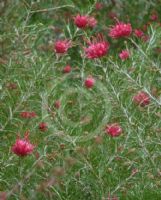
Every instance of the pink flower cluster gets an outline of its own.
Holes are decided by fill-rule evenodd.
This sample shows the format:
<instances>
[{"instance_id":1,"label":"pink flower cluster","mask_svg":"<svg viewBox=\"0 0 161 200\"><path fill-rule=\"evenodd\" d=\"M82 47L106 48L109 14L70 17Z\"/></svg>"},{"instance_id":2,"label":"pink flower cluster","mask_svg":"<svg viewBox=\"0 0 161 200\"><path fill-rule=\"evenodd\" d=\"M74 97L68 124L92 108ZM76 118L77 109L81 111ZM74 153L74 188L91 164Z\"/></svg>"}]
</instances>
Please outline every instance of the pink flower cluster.
<instances>
[{"instance_id":1,"label":"pink flower cluster","mask_svg":"<svg viewBox=\"0 0 161 200\"><path fill-rule=\"evenodd\" d=\"M133 102L137 105L140 105L141 107L145 107L145 106L150 104L150 97L147 93L143 91L139 91L133 98Z\"/></svg>"},{"instance_id":2,"label":"pink flower cluster","mask_svg":"<svg viewBox=\"0 0 161 200\"><path fill-rule=\"evenodd\" d=\"M64 67L63 72L66 73L70 73L72 69L70 65L68 65Z\"/></svg>"},{"instance_id":3,"label":"pink flower cluster","mask_svg":"<svg viewBox=\"0 0 161 200\"><path fill-rule=\"evenodd\" d=\"M48 129L48 127L47 123L43 122L42 121L39 125L39 129L44 132L45 131L49 130Z\"/></svg>"},{"instance_id":4,"label":"pink flower cluster","mask_svg":"<svg viewBox=\"0 0 161 200\"><path fill-rule=\"evenodd\" d=\"M90 76L85 80L85 84L84 82L86 88L88 88L88 89L93 87L95 83L95 79L91 76Z\"/></svg>"},{"instance_id":5,"label":"pink flower cluster","mask_svg":"<svg viewBox=\"0 0 161 200\"><path fill-rule=\"evenodd\" d=\"M97 25L97 20L93 17L88 16L84 15L78 15L74 17L74 21L75 25L79 28L84 28L88 27L93 28Z\"/></svg>"},{"instance_id":6,"label":"pink flower cluster","mask_svg":"<svg viewBox=\"0 0 161 200\"><path fill-rule=\"evenodd\" d=\"M26 156L32 153L35 147L33 144L31 144L28 138L29 134L30 133L26 132L25 136L26 137L22 139L18 138L17 139L15 143L12 147L12 152L19 156Z\"/></svg>"},{"instance_id":7,"label":"pink flower cluster","mask_svg":"<svg viewBox=\"0 0 161 200\"><path fill-rule=\"evenodd\" d=\"M95 40L91 42L89 42L89 46L86 48L85 49L85 53L87 58L92 59L99 58L105 56L108 52L110 46L108 42L106 41L104 41L103 37L99 35L98 35L96 39L97 40Z\"/></svg>"},{"instance_id":8,"label":"pink flower cluster","mask_svg":"<svg viewBox=\"0 0 161 200\"><path fill-rule=\"evenodd\" d=\"M32 111L33 112L25 111L23 112L21 112L20 115L22 118L27 118L25 119L29 118L33 118L37 116L37 114L36 113Z\"/></svg>"},{"instance_id":9,"label":"pink flower cluster","mask_svg":"<svg viewBox=\"0 0 161 200\"><path fill-rule=\"evenodd\" d=\"M122 50L122 51L119 55L119 56L121 60L125 60L129 58L130 56L130 52L127 50Z\"/></svg>"},{"instance_id":10,"label":"pink flower cluster","mask_svg":"<svg viewBox=\"0 0 161 200\"><path fill-rule=\"evenodd\" d=\"M134 32L135 36L139 38L143 37L144 33L143 31L139 29L135 29Z\"/></svg>"},{"instance_id":11,"label":"pink flower cluster","mask_svg":"<svg viewBox=\"0 0 161 200\"><path fill-rule=\"evenodd\" d=\"M116 25L111 28L110 29L109 36L112 38L116 39L124 37L128 37L130 36L132 32L132 28L130 23L126 24L122 22L118 22Z\"/></svg>"},{"instance_id":12,"label":"pink flower cluster","mask_svg":"<svg viewBox=\"0 0 161 200\"><path fill-rule=\"evenodd\" d=\"M56 41L55 45L55 49L56 53L61 53L59 54L66 53L71 46L71 41L67 40L60 40Z\"/></svg>"},{"instance_id":13,"label":"pink flower cluster","mask_svg":"<svg viewBox=\"0 0 161 200\"><path fill-rule=\"evenodd\" d=\"M107 125L105 129L106 134L110 135L112 137L116 137L118 136L122 133L122 129L120 125L116 123L112 123L112 124Z\"/></svg>"}]
</instances>

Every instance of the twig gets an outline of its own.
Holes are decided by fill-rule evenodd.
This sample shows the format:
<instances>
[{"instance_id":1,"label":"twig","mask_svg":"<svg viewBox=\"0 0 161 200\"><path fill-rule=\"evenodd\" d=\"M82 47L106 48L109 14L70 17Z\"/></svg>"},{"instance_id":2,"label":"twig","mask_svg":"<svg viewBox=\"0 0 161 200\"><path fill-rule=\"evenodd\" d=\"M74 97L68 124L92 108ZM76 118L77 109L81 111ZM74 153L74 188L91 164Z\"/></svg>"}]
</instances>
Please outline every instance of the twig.
<instances>
[{"instance_id":1,"label":"twig","mask_svg":"<svg viewBox=\"0 0 161 200\"><path fill-rule=\"evenodd\" d=\"M35 13L48 12L59 9L69 7L73 8L76 6L72 5L63 5L65 6L61 6L52 8L47 8L49 9L45 8L47 9L42 9L29 12L32 13L30 14Z\"/></svg>"}]
</instances>

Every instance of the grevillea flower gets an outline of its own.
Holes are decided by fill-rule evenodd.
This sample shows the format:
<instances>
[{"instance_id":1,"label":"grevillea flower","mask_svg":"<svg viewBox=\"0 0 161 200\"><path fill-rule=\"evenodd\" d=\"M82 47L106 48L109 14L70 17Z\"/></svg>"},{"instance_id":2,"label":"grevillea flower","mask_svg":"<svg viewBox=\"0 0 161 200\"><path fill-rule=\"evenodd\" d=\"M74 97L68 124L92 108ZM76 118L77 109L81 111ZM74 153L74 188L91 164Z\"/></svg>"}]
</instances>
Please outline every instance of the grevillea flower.
<instances>
[{"instance_id":1,"label":"grevillea flower","mask_svg":"<svg viewBox=\"0 0 161 200\"><path fill-rule=\"evenodd\" d=\"M153 13L150 17L151 20L154 21L158 20L158 16L157 13Z\"/></svg>"},{"instance_id":2,"label":"grevillea flower","mask_svg":"<svg viewBox=\"0 0 161 200\"><path fill-rule=\"evenodd\" d=\"M12 147L12 152L19 156L26 156L32 153L34 149L35 146L32 144L30 142L28 138L29 134L29 132L27 132L26 131L25 136L23 139L17 138L16 142L15 143Z\"/></svg>"},{"instance_id":3,"label":"grevillea flower","mask_svg":"<svg viewBox=\"0 0 161 200\"><path fill-rule=\"evenodd\" d=\"M114 19L117 18L117 14L114 12L110 12L109 11L108 16L110 19Z\"/></svg>"},{"instance_id":4,"label":"grevillea flower","mask_svg":"<svg viewBox=\"0 0 161 200\"><path fill-rule=\"evenodd\" d=\"M88 27L93 28L97 25L97 20L93 17L88 17Z\"/></svg>"},{"instance_id":5,"label":"grevillea flower","mask_svg":"<svg viewBox=\"0 0 161 200\"><path fill-rule=\"evenodd\" d=\"M45 131L47 131L48 127L47 123L43 122L42 121L39 125L39 129L44 132Z\"/></svg>"},{"instance_id":6,"label":"grevillea flower","mask_svg":"<svg viewBox=\"0 0 161 200\"><path fill-rule=\"evenodd\" d=\"M0 192L0 200L7 200L7 193L5 192Z\"/></svg>"},{"instance_id":7,"label":"grevillea flower","mask_svg":"<svg viewBox=\"0 0 161 200\"><path fill-rule=\"evenodd\" d=\"M103 3L99 2L98 1L95 5L96 10L101 10L103 7Z\"/></svg>"},{"instance_id":8,"label":"grevillea flower","mask_svg":"<svg viewBox=\"0 0 161 200\"><path fill-rule=\"evenodd\" d=\"M91 76L90 76L85 80L85 84L84 82L86 88L92 88L93 87L95 83L95 79Z\"/></svg>"},{"instance_id":9,"label":"grevillea flower","mask_svg":"<svg viewBox=\"0 0 161 200\"><path fill-rule=\"evenodd\" d=\"M66 53L71 46L71 41L67 40L59 40L55 42L55 46L54 46L56 53Z\"/></svg>"},{"instance_id":10,"label":"grevillea flower","mask_svg":"<svg viewBox=\"0 0 161 200\"><path fill-rule=\"evenodd\" d=\"M88 22L88 16L84 15L84 17L82 14L82 16L78 14L75 18L74 16L74 21L75 25L79 28L85 28L87 26Z\"/></svg>"},{"instance_id":11,"label":"grevillea flower","mask_svg":"<svg viewBox=\"0 0 161 200\"><path fill-rule=\"evenodd\" d=\"M106 134L110 135L112 137L116 137L118 136L122 133L122 129L120 125L116 123L112 123L112 124L107 125L105 129Z\"/></svg>"},{"instance_id":12,"label":"grevillea flower","mask_svg":"<svg viewBox=\"0 0 161 200\"><path fill-rule=\"evenodd\" d=\"M116 25L111 28L110 29L109 36L115 39L121 38L124 37L129 37L132 32L132 28L130 23L126 24L122 22L118 22Z\"/></svg>"},{"instance_id":13,"label":"grevillea flower","mask_svg":"<svg viewBox=\"0 0 161 200\"><path fill-rule=\"evenodd\" d=\"M58 109L60 108L61 104L60 100L56 100L54 103L54 107Z\"/></svg>"},{"instance_id":14,"label":"grevillea flower","mask_svg":"<svg viewBox=\"0 0 161 200\"><path fill-rule=\"evenodd\" d=\"M156 53L161 53L161 48L157 48L155 49Z\"/></svg>"},{"instance_id":15,"label":"grevillea flower","mask_svg":"<svg viewBox=\"0 0 161 200\"><path fill-rule=\"evenodd\" d=\"M133 98L133 102L136 104L141 106L142 107L146 106L146 105L150 104L150 97L147 93L143 91L139 91Z\"/></svg>"},{"instance_id":16,"label":"grevillea flower","mask_svg":"<svg viewBox=\"0 0 161 200\"><path fill-rule=\"evenodd\" d=\"M105 42L102 35L98 35L95 41L94 39L92 42L88 42L89 46L86 48L85 49L85 53L87 58L92 59L99 58L105 56L108 52L110 46L108 42L106 40Z\"/></svg>"},{"instance_id":17,"label":"grevillea flower","mask_svg":"<svg viewBox=\"0 0 161 200\"><path fill-rule=\"evenodd\" d=\"M143 35L142 38L143 41L146 42L148 41L150 37L147 35Z\"/></svg>"},{"instance_id":18,"label":"grevillea flower","mask_svg":"<svg viewBox=\"0 0 161 200\"><path fill-rule=\"evenodd\" d=\"M142 26L142 29L145 33L147 31L149 24L147 24L149 23L145 24Z\"/></svg>"},{"instance_id":19,"label":"grevillea flower","mask_svg":"<svg viewBox=\"0 0 161 200\"><path fill-rule=\"evenodd\" d=\"M131 53L127 50L122 50L122 51L119 55L119 56L121 60L125 60L129 58L130 54Z\"/></svg>"},{"instance_id":20,"label":"grevillea flower","mask_svg":"<svg viewBox=\"0 0 161 200\"><path fill-rule=\"evenodd\" d=\"M24 111L25 112L21 112L20 115L22 118L33 118L37 116L38 115L34 112Z\"/></svg>"},{"instance_id":21,"label":"grevillea flower","mask_svg":"<svg viewBox=\"0 0 161 200\"><path fill-rule=\"evenodd\" d=\"M144 32L143 31L139 29L135 29L134 32L135 36L139 38L141 38L144 34Z\"/></svg>"},{"instance_id":22,"label":"grevillea flower","mask_svg":"<svg viewBox=\"0 0 161 200\"><path fill-rule=\"evenodd\" d=\"M72 66L68 65L64 67L63 72L66 73L70 73L71 71L71 67Z\"/></svg>"}]
</instances>

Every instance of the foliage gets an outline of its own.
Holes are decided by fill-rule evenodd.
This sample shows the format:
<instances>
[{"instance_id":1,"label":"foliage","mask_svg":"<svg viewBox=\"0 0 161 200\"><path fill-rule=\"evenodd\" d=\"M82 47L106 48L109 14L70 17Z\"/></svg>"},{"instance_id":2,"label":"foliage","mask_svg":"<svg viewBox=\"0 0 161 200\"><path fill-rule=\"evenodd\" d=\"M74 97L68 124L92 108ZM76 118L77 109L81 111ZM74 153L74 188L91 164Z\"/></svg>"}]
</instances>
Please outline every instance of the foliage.
<instances>
[{"instance_id":1,"label":"foliage","mask_svg":"<svg viewBox=\"0 0 161 200\"><path fill-rule=\"evenodd\" d=\"M28 0L11 0L7 0L0 3L0 42L1 46L0 53L0 93L0 115L0 130L1 134L0 147L0 169L0 191L5 192L8 199L26 199L91 200L106 200L116 196L121 200L125 199L132 200L161 199L161 193L160 188L161 184L160 151L161 140L160 136L161 128L161 114L160 110L161 102L161 83L160 75L161 51L160 47L161 29L160 23L161 15L161 1L153 0L149 1L143 0L132 1L128 0L114 0L102 1L104 7L100 10L96 10L94 0L84 0L80 1L72 0L45 0ZM119 20L125 22L131 22L133 29L144 29L147 24L145 35L149 36L148 40L144 41L133 34L131 37L118 40L111 39L108 35L109 27L115 24L115 20L109 17L111 12L116 13ZM110 50L106 57L94 60L86 59L83 48L88 46L86 42L98 33L102 33L104 37L110 44ZM11 148L19 133L22 138L28 129L30 133L30 139L35 146L35 150L32 155L20 158L12 153ZM78 29L73 22L73 17L79 13L94 16L98 22L97 26L93 29ZM71 39L73 44L66 55L57 55L54 51L54 42L59 39ZM146 108L135 105L131 98L140 90L144 91L150 96L151 102ZM119 137L115 138L106 135L104 129L107 124L116 122L121 125L123 132ZM90 75L94 76L96 82L94 88L88 89L84 87L84 80ZM31 119L24 119L19 115L23 111L34 111L38 116ZM124 49L128 49L131 57L123 62L119 57L119 53ZM39 128L40 122L46 122L49 130L42 132ZM72 65L72 72L68 74L61 73L66 65ZM55 109L54 104L57 99L61 101L61 109ZM150 16L157 13L158 17L156 21L151 20Z\"/></svg>"}]
</instances>

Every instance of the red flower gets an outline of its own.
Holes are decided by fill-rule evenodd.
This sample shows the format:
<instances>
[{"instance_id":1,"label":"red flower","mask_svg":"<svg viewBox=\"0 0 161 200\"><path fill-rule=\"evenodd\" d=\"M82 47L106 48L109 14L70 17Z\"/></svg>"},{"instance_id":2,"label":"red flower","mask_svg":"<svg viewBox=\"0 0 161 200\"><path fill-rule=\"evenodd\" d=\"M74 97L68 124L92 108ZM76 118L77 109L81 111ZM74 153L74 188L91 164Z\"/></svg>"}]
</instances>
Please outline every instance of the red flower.
<instances>
[{"instance_id":1,"label":"red flower","mask_svg":"<svg viewBox=\"0 0 161 200\"><path fill-rule=\"evenodd\" d=\"M97 20L93 17L88 16L84 15L86 16L76 15L78 16L74 17L74 21L75 25L79 28L84 28L88 26L88 27L93 28L97 25Z\"/></svg>"},{"instance_id":2,"label":"red flower","mask_svg":"<svg viewBox=\"0 0 161 200\"><path fill-rule=\"evenodd\" d=\"M37 116L35 112L30 112L31 119L32 118L33 118Z\"/></svg>"},{"instance_id":3,"label":"red flower","mask_svg":"<svg viewBox=\"0 0 161 200\"><path fill-rule=\"evenodd\" d=\"M47 131L48 128L47 123L43 122L42 121L39 125L39 129L42 131Z\"/></svg>"},{"instance_id":4,"label":"red flower","mask_svg":"<svg viewBox=\"0 0 161 200\"><path fill-rule=\"evenodd\" d=\"M147 29L149 25L150 24L144 24L142 28L144 30L142 31L147 31Z\"/></svg>"},{"instance_id":5,"label":"red flower","mask_svg":"<svg viewBox=\"0 0 161 200\"><path fill-rule=\"evenodd\" d=\"M141 38L144 34L144 32L143 31L139 29L135 29L134 32L135 36L139 38Z\"/></svg>"},{"instance_id":6,"label":"red flower","mask_svg":"<svg viewBox=\"0 0 161 200\"><path fill-rule=\"evenodd\" d=\"M66 73L70 73L71 71L71 67L72 66L68 65L64 67L63 72Z\"/></svg>"},{"instance_id":7,"label":"red flower","mask_svg":"<svg viewBox=\"0 0 161 200\"><path fill-rule=\"evenodd\" d=\"M92 88L93 87L95 83L95 79L91 76L89 77L85 80L85 84L84 82L86 88Z\"/></svg>"},{"instance_id":8,"label":"red flower","mask_svg":"<svg viewBox=\"0 0 161 200\"><path fill-rule=\"evenodd\" d=\"M34 145L30 143L29 138L28 140L29 133L27 132L26 131L25 138L21 139L18 138L15 143L12 147L12 152L19 156L26 156L32 153L34 149Z\"/></svg>"},{"instance_id":9,"label":"red flower","mask_svg":"<svg viewBox=\"0 0 161 200\"><path fill-rule=\"evenodd\" d=\"M133 101L134 103L143 107L149 104L150 104L150 99L149 95L145 92L144 91L140 91L133 97Z\"/></svg>"},{"instance_id":10,"label":"red flower","mask_svg":"<svg viewBox=\"0 0 161 200\"><path fill-rule=\"evenodd\" d=\"M99 58L104 56L108 53L109 47L110 46L108 42L104 41L102 36L100 35L98 35L97 39L95 41L91 42L89 42L89 46L86 48L85 49L86 57L90 59L92 59Z\"/></svg>"},{"instance_id":11,"label":"red flower","mask_svg":"<svg viewBox=\"0 0 161 200\"><path fill-rule=\"evenodd\" d=\"M103 3L99 2L98 1L95 5L96 10L101 10L103 7Z\"/></svg>"},{"instance_id":12,"label":"red flower","mask_svg":"<svg viewBox=\"0 0 161 200\"><path fill-rule=\"evenodd\" d=\"M55 48L54 46L56 53L66 53L71 46L71 41L67 40L59 40L55 42Z\"/></svg>"},{"instance_id":13,"label":"red flower","mask_svg":"<svg viewBox=\"0 0 161 200\"><path fill-rule=\"evenodd\" d=\"M7 193L5 192L0 192L0 200L7 200Z\"/></svg>"},{"instance_id":14,"label":"red flower","mask_svg":"<svg viewBox=\"0 0 161 200\"><path fill-rule=\"evenodd\" d=\"M130 54L131 53L127 50L122 50L122 51L119 55L119 56L121 60L125 60L129 58Z\"/></svg>"},{"instance_id":15,"label":"red flower","mask_svg":"<svg viewBox=\"0 0 161 200\"><path fill-rule=\"evenodd\" d=\"M56 100L54 104L55 108L59 109L61 105L61 104L60 100Z\"/></svg>"},{"instance_id":16,"label":"red flower","mask_svg":"<svg viewBox=\"0 0 161 200\"><path fill-rule=\"evenodd\" d=\"M112 123L114 124L110 124L106 126L105 130L106 134L110 135L111 137L115 137L119 136L122 132L122 129L120 125L116 123Z\"/></svg>"},{"instance_id":17,"label":"red flower","mask_svg":"<svg viewBox=\"0 0 161 200\"><path fill-rule=\"evenodd\" d=\"M158 15L155 13L153 13L150 17L151 20L153 21L157 21L158 19Z\"/></svg>"},{"instance_id":18,"label":"red flower","mask_svg":"<svg viewBox=\"0 0 161 200\"><path fill-rule=\"evenodd\" d=\"M157 48L155 49L156 53L161 53L161 48Z\"/></svg>"},{"instance_id":19,"label":"red flower","mask_svg":"<svg viewBox=\"0 0 161 200\"><path fill-rule=\"evenodd\" d=\"M97 20L93 17L88 17L88 27L93 28L97 25Z\"/></svg>"},{"instance_id":20,"label":"red flower","mask_svg":"<svg viewBox=\"0 0 161 200\"><path fill-rule=\"evenodd\" d=\"M37 116L38 115L34 112L23 111L25 112L21 112L20 115L22 118L33 118Z\"/></svg>"},{"instance_id":21,"label":"red flower","mask_svg":"<svg viewBox=\"0 0 161 200\"><path fill-rule=\"evenodd\" d=\"M116 25L111 28L110 29L109 36L115 39L121 38L122 37L126 37L130 36L130 35L132 32L132 28L130 23L126 24L122 22L118 22Z\"/></svg>"},{"instance_id":22,"label":"red flower","mask_svg":"<svg viewBox=\"0 0 161 200\"><path fill-rule=\"evenodd\" d=\"M149 40L149 36L147 35L143 35L142 38L143 41L146 42Z\"/></svg>"},{"instance_id":23,"label":"red flower","mask_svg":"<svg viewBox=\"0 0 161 200\"><path fill-rule=\"evenodd\" d=\"M117 14L114 12L109 12L108 16L110 19L114 19L117 18Z\"/></svg>"},{"instance_id":24,"label":"red flower","mask_svg":"<svg viewBox=\"0 0 161 200\"><path fill-rule=\"evenodd\" d=\"M78 14L75 18L74 16L74 21L75 25L79 28L85 28L87 26L88 22L88 16L82 16Z\"/></svg>"}]
</instances>

